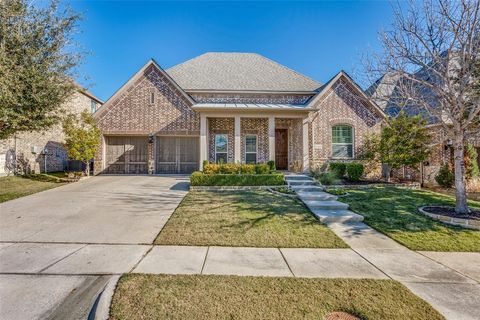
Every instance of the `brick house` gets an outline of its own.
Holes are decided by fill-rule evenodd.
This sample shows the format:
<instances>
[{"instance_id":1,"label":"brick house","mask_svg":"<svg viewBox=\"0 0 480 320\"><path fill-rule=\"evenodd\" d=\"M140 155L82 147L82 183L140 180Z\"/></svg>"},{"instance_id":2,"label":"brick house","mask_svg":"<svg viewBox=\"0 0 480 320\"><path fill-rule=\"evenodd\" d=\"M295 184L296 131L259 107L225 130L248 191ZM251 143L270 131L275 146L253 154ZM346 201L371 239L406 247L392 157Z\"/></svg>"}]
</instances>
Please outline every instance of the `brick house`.
<instances>
[{"instance_id":1,"label":"brick house","mask_svg":"<svg viewBox=\"0 0 480 320\"><path fill-rule=\"evenodd\" d=\"M430 156L424 163L419 166L418 170L407 168L393 172L394 176L420 182L425 185L436 185L435 177L443 163L449 163L452 168L454 164L453 149L451 141L445 128L436 117L427 112L422 107L408 103L402 94L402 90L399 83L402 79L397 75L391 73L383 76L370 86L365 92L389 117L396 117L401 110L412 116L420 115L427 120L427 128L429 129L431 137L430 148ZM480 155L480 135L467 137L468 143L472 144L476 151ZM435 78L430 76L424 70L420 70L415 73L417 77ZM476 159L480 167L480 156ZM435 99L431 100L435 103Z\"/></svg>"},{"instance_id":2,"label":"brick house","mask_svg":"<svg viewBox=\"0 0 480 320\"><path fill-rule=\"evenodd\" d=\"M136 174L188 173L201 169L203 161L222 162L260 163L273 159L280 170L307 170L332 159L343 160L354 159L366 133L379 131L385 114L345 72L341 71L324 85L258 54L246 53L207 53L166 70L162 69L154 60L150 60L101 107L94 115L103 134L100 149L95 158L95 173Z\"/></svg>"},{"instance_id":3,"label":"brick house","mask_svg":"<svg viewBox=\"0 0 480 320\"><path fill-rule=\"evenodd\" d=\"M42 132L25 132L19 133L8 139L0 140L0 176L14 173L14 168L16 165L18 173L35 173L44 172L46 167L47 172L61 171L66 170L68 164L72 164L68 160L67 153L64 147L64 136L61 124L57 124L47 130ZM102 105L102 101L83 88L79 88L65 104L63 107L66 113L73 113L78 114L85 110L93 112ZM47 150L45 157L45 149Z\"/></svg>"}]
</instances>

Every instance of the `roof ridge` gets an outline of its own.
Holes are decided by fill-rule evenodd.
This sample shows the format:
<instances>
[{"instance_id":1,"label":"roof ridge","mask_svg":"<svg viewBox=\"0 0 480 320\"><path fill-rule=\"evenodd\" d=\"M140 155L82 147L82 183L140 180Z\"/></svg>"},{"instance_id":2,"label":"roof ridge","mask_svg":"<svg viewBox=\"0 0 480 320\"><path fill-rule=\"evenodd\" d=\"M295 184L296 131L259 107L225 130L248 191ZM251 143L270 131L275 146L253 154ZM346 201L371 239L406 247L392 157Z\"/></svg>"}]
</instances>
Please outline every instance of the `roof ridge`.
<instances>
[{"instance_id":1,"label":"roof ridge","mask_svg":"<svg viewBox=\"0 0 480 320\"><path fill-rule=\"evenodd\" d=\"M322 83L312 78L301 73L286 66L278 62L267 57L257 53L252 53L259 56L274 63L279 66L300 76L319 84L319 89L322 85ZM318 91L318 88L317 89Z\"/></svg>"}]
</instances>

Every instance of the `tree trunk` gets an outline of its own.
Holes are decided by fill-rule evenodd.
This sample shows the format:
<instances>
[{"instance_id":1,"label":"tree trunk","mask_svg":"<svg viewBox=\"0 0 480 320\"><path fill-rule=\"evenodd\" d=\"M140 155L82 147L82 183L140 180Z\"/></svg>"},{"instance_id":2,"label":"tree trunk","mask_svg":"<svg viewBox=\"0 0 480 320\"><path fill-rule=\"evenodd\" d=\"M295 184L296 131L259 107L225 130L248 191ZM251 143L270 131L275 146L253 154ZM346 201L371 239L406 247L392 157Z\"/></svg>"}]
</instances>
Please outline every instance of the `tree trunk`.
<instances>
[{"instance_id":1,"label":"tree trunk","mask_svg":"<svg viewBox=\"0 0 480 320\"><path fill-rule=\"evenodd\" d=\"M469 213L467 202L465 175L464 150L464 139L462 133L455 133L453 145L454 149L455 178L456 200L456 206L455 211L460 214L464 214Z\"/></svg>"},{"instance_id":2,"label":"tree trunk","mask_svg":"<svg viewBox=\"0 0 480 320\"><path fill-rule=\"evenodd\" d=\"M90 173L90 167L89 162L86 162L86 171L85 169L86 173L87 178L88 177Z\"/></svg>"}]
</instances>

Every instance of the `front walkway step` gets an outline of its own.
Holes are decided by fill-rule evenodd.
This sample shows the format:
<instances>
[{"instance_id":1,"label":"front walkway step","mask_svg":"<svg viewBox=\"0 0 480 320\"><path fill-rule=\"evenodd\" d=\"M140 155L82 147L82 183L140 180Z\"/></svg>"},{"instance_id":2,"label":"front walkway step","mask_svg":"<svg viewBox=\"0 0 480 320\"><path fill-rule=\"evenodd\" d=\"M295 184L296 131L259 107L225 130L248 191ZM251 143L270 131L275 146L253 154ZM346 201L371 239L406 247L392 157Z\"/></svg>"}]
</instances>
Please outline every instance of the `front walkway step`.
<instances>
[{"instance_id":1,"label":"front walkway step","mask_svg":"<svg viewBox=\"0 0 480 320\"><path fill-rule=\"evenodd\" d=\"M286 181L304 180L308 180L312 181L315 180L311 177L304 175L286 175L285 178Z\"/></svg>"},{"instance_id":2,"label":"front walkway step","mask_svg":"<svg viewBox=\"0 0 480 320\"><path fill-rule=\"evenodd\" d=\"M348 222L359 222L363 221L364 217L349 210L331 210L311 209L312 213L322 222L327 223L339 222L343 223Z\"/></svg>"},{"instance_id":3,"label":"front walkway step","mask_svg":"<svg viewBox=\"0 0 480 320\"><path fill-rule=\"evenodd\" d=\"M338 199L338 196L333 195L329 193L321 191L311 192L298 191L297 193L299 197L302 201L312 200L325 201L334 201Z\"/></svg>"},{"instance_id":4,"label":"front walkway step","mask_svg":"<svg viewBox=\"0 0 480 320\"><path fill-rule=\"evenodd\" d=\"M316 185L316 182L312 180L290 180L286 182L291 186L296 186L300 185L305 186L312 186Z\"/></svg>"},{"instance_id":5,"label":"front walkway step","mask_svg":"<svg viewBox=\"0 0 480 320\"><path fill-rule=\"evenodd\" d=\"M298 186L292 185L291 188L292 189L298 193L299 192L323 192L325 187L321 186L301 185L296 185Z\"/></svg>"},{"instance_id":6,"label":"front walkway step","mask_svg":"<svg viewBox=\"0 0 480 320\"><path fill-rule=\"evenodd\" d=\"M348 204L342 202L329 200L325 201L307 200L303 201L310 209L329 210L345 210L349 208Z\"/></svg>"}]
</instances>

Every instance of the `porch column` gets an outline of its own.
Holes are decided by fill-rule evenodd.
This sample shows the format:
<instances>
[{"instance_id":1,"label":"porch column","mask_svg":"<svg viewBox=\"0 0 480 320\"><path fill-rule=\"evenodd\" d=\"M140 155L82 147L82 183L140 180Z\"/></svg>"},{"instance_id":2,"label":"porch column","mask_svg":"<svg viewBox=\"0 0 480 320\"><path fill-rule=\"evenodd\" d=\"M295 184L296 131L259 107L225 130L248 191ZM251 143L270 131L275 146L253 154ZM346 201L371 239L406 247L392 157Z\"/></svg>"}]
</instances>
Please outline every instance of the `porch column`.
<instances>
[{"instance_id":1,"label":"porch column","mask_svg":"<svg viewBox=\"0 0 480 320\"><path fill-rule=\"evenodd\" d=\"M202 114L200 116L200 161L199 166L200 170L203 170L203 162L204 160L208 160L207 152L208 148L207 143L207 119L206 115Z\"/></svg>"},{"instance_id":2,"label":"porch column","mask_svg":"<svg viewBox=\"0 0 480 320\"><path fill-rule=\"evenodd\" d=\"M241 120L240 116L235 116L234 127L234 162L236 163L240 163L241 161Z\"/></svg>"},{"instance_id":3,"label":"porch column","mask_svg":"<svg viewBox=\"0 0 480 320\"><path fill-rule=\"evenodd\" d=\"M308 132L309 121L308 117L303 119L302 128L303 153L303 172L305 173L309 173L310 168L309 159L309 130Z\"/></svg>"},{"instance_id":4,"label":"porch column","mask_svg":"<svg viewBox=\"0 0 480 320\"><path fill-rule=\"evenodd\" d=\"M269 116L268 120L268 124L269 144L269 160L271 160L275 161L275 117L273 116Z\"/></svg>"}]
</instances>

